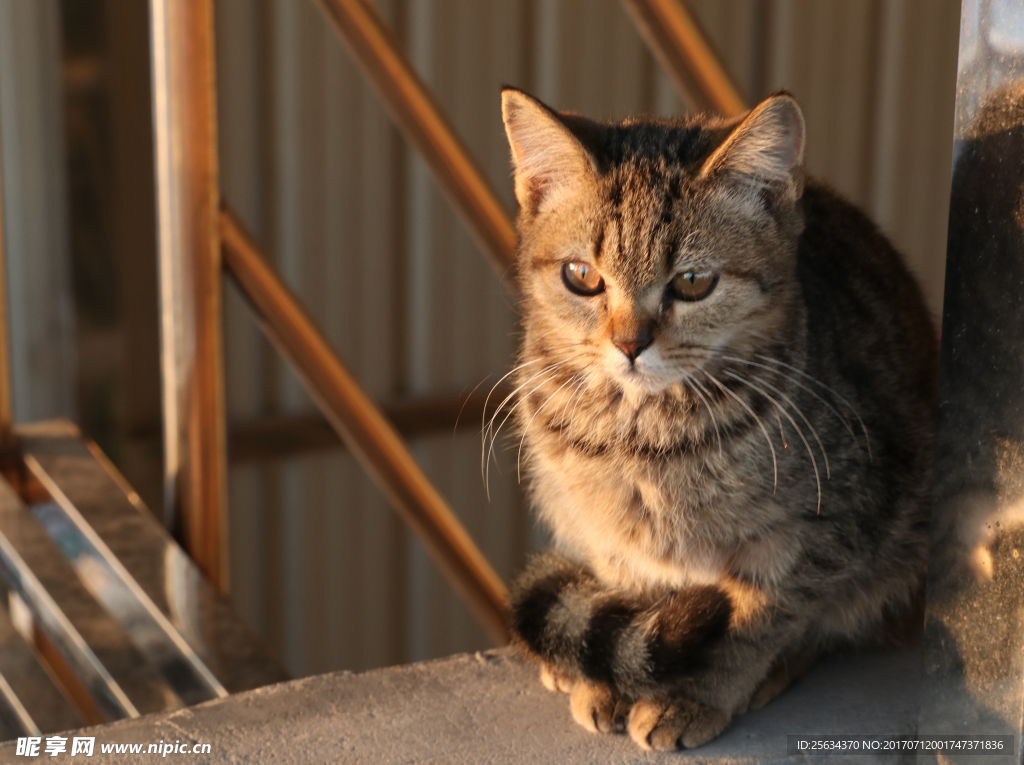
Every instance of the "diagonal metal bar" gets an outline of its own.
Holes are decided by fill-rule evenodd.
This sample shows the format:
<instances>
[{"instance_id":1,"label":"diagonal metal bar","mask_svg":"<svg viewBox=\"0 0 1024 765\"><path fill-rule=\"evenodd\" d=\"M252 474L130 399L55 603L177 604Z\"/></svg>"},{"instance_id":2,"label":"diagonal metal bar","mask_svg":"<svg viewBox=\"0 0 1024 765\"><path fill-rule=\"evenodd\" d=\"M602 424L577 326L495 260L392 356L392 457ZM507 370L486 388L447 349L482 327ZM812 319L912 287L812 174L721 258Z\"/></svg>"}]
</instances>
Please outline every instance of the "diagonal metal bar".
<instances>
[{"instance_id":1,"label":"diagonal metal bar","mask_svg":"<svg viewBox=\"0 0 1024 765\"><path fill-rule=\"evenodd\" d=\"M228 455L232 464L271 459L288 459L300 454L344 448L344 444L326 418L319 411L303 414L268 416L228 423ZM480 422L494 414L511 390L509 386L498 385L490 397L487 390L474 391L469 394L439 394L386 400L378 403L382 413L403 438L478 428Z\"/></svg>"},{"instance_id":2,"label":"diagonal metal bar","mask_svg":"<svg viewBox=\"0 0 1024 765\"><path fill-rule=\"evenodd\" d=\"M41 731L5 677L0 673L0 707L3 711L0 715L5 725L0 725L0 730L7 726L16 726L16 730L4 731L12 733L16 736L41 736Z\"/></svg>"},{"instance_id":3,"label":"diagonal metal bar","mask_svg":"<svg viewBox=\"0 0 1024 765\"><path fill-rule=\"evenodd\" d=\"M75 541L74 551L65 552L84 585L112 616L119 621L140 652L150 660L163 675L172 689L189 705L228 695L228 693L166 616L160 611L127 570L124 565L89 524L75 505L34 455L25 454L25 467L52 497L53 503L37 510L35 517L52 538Z\"/></svg>"},{"instance_id":4,"label":"diagonal metal bar","mask_svg":"<svg viewBox=\"0 0 1024 765\"><path fill-rule=\"evenodd\" d=\"M235 617L227 603L155 519L152 513L101 450L68 421L54 420L17 426L15 432L23 459L22 494L53 500L33 503L33 516L52 538L61 540L59 545L86 587L122 625L129 638L163 673L176 693L188 704L285 680L288 675L266 655L255 636Z\"/></svg>"},{"instance_id":5,"label":"diagonal metal bar","mask_svg":"<svg viewBox=\"0 0 1024 765\"><path fill-rule=\"evenodd\" d=\"M362 0L315 0L376 90L399 128L430 168L435 178L456 208L501 278L506 276L513 263L517 249L517 233L506 211L433 99L370 4Z\"/></svg>"},{"instance_id":6,"label":"diagonal metal bar","mask_svg":"<svg viewBox=\"0 0 1024 765\"><path fill-rule=\"evenodd\" d=\"M642 36L662 66L672 78L683 99L696 111L713 111L728 117L747 111L747 105L711 47L700 27L683 0L622 0Z\"/></svg>"},{"instance_id":7,"label":"diagonal metal bar","mask_svg":"<svg viewBox=\"0 0 1024 765\"><path fill-rule=\"evenodd\" d=\"M506 612L507 596L504 586L443 499L425 477L392 426L356 382L277 275L273 272L236 216L226 207L221 214L221 239L223 246L224 264L250 302L269 338L298 373L306 388L340 436L421 541L464 601L494 640L501 645L508 641Z\"/></svg>"},{"instance_id":8,"label":"diagonal metal bar","mask_svg":"<svg viewBox=\"0 0 1024 765\"><path fill-rule=\"evenodd\" d=\"M104 629L111 629L118 650L124 648L121 634L114 625L94 616L98 609L91 601L72 599L80 587L73 572L68 570L60 554L30 517L18 498L6 482L0 481L0 574L8 589L19 597L64 660L82 683L96 705L101 717L93 722L139 716L139 711L121 685L94 651ZM133 651L125 651L128 665L133 669L140 666ZM80 605L78 617L77 624L69 617L67 605ZM35 553L34 569L24 558L26 550ZM89 628L94 644L90 645L79 628ZM55 597L62 597L63 603L59 605ZM67 586L57 583L60 578ZM144 711L157 711L156 707ZM152 689L161 690L157 684Z\"/></svg>"}]
</instances>

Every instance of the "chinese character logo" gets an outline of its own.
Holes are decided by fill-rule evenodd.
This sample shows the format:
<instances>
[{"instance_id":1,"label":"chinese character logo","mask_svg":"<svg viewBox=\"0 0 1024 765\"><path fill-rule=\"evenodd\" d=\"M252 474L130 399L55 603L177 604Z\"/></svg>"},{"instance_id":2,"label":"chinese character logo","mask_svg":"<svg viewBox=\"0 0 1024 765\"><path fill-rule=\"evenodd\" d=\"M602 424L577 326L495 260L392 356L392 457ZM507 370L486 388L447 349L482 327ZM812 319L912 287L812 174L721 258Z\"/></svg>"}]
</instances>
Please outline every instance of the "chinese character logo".
<instances>
[{"instance_id":1,"label":"chinese character logo","mask_svg":"<svg viewBox=\"0 0 1024 765\"><path fill-rule=\"evenodd\" d=\"M93 756L94 751L95 737L73 737L71 755L81 754L87 756Z\"/></svg>"},{"instance_id":2,"label":"chinese character logo","mask_svg":"<svg viewBox=\"0 0 1024 765\"><path fill-rule=\"evenodd\" d=\"M25 756L38 756L40 752L41 737L19 737L17 741L16 755Z\"/></svg>"}]
</instances>

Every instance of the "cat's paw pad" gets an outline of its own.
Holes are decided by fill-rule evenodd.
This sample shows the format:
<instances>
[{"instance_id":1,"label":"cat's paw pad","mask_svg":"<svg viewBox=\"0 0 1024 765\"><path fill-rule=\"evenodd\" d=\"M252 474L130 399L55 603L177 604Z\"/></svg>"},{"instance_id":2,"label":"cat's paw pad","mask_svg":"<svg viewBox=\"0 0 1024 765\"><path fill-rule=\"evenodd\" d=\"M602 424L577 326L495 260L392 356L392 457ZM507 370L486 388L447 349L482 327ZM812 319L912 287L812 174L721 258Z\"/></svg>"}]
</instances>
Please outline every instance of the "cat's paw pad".
<instances>
[{"instance_id":1,"label":"cat's paw pad","mask_svg":"<svg viewBox=\"0 0 1024 765\"><path fill-rule=\"evenodd\" d=\"M573 717L577 723L589 731L596 733L621 733L625 731L628 707L621 703L607 687L582 681L576 684L571 694L570 707Z\"/></svg>"},{"instance_id":2,"label":"cat's paw pad","mask_svg":"<svg viewBox=\"0 0 1024 765\"><path fill-rule=\"evenodd\" d=\"M628 732L637 744L646 750L667 751L699 747L718 736L729 722L729 717L718 710L684 699L677 699L670 702L640 700L631 707L628 720Z\"/></svg>"},{"instance_id":3,"label":"cat's paw pad","mask_svg":"<svg viewBox=\"0 0 1024 765\"><path fill-rule=\"evenodd\" d=\"M554 692L571 693L576 683L569 675L546 663L542 663L540 670L540 678L543 685L549 690Z\"/></svg>"}]
</instances>

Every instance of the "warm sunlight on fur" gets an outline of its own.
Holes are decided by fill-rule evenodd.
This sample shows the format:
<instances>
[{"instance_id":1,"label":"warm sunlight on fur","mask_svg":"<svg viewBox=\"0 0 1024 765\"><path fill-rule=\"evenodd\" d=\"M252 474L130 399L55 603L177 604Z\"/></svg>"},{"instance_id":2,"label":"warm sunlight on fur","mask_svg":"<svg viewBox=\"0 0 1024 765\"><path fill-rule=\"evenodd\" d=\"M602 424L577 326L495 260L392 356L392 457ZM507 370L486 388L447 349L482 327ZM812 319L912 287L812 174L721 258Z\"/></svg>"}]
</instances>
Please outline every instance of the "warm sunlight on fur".
<instances>
[{"instance_id":1,"label":"warm sunlight on fur","mask_svg":"<svg viewBox=\"0 0 1024 765\"><path fill-rule=\"evenodd\" d=\"M501 425L514 413L524 471L535 507L554 535L556 550L535 559L513 590L514 628L526 654L543 662L545 685L572 692L572 716L592 731L626 731L645 749L700 745L720 733L734 713L778 694L793 677L772 668L802 666L837 642L874 636L908 609L923 580L936 361L931 325L918 290L896 253L864 216L804 173L805 125L795 99L779 93L738 119L635 120L609 125L555 112L519 90L504 90L503 115L515 169L521 246L517 267L522 296L523 332L514 399L485 434L487 460Z\"/></svg>"}]
</instances>

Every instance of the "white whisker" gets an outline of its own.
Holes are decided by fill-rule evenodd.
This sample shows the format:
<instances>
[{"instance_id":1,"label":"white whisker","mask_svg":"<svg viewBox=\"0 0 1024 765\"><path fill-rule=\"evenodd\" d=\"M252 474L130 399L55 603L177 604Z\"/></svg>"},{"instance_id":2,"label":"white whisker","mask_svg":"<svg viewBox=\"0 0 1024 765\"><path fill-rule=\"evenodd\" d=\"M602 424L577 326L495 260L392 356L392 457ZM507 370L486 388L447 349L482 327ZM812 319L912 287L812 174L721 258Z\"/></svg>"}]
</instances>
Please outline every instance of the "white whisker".
<instances>
[{"instance_id":1,"label":"white whisker","mask_svg":"<svg viewBox=\"0 0 1024 765\"><path fill-rule=\"evenodd\" d=\"M807 386L795 379L791 376L771 367L748 360L735 357L723 356L723 359L740 363L760 368L778 375L789 381L811 395L821 403L840 420L855 442L857 438L848 420L836 409L828 402Z\"/></svg>"},{"instance_id":2,"label":"white whisker","mask_svg":"<svg viewBox=\"0 0 1024 765\"><path fill-rule=\"evenodd\" d=\"M578 405L578 396L580 396L582 390L587 383L587 377L585 372L578 375L580 381L568 396L563 406L558 419L559 441L560 445L565 434L566 425L565 416L569 406L575 401ZM575 412L575 405L573 410Z\"/></svg>"},{"instance_id":3,"label":"white whisker","mask_svg":"<svg viewBox=\"0 0 1024 765\"><path fill-rule=\"evenodd\" d=\"M796 422L788 412L778 402L765 392L752 383L728 370L723 370L725 374L742 383L764 396L766 400L773 404L776 408L793 426L804 445L807 452L811 460L816 480L818 497L817 510L820 514L821 496L821 488L820 477L815 458L805 437Z\"/></svg>"},{"instance_id":4,"label":"white whisker","mask_svg":"<svg viewBox=\"0 0 1024 765\"><path fill-rule=\"evenodd\" d=\"M568 427L562 430L560 434L560 442L566 431L571 431L573 427L576 412L579 405L585 396L590 384L590 378L584 371L584 377L582 389L576 397L576 401L571 412L570 413Z\"/></svg>"},{"instance_id":5,"label":"white whisker","mask_svg":"<svg viewBox=\"0 0 1024 765\"><path fill-rule=\"evenodd\" d=\"M557 388L537 409L535 413L524 429L519 446L517 454L517 482L521 483L521 457L524 442L529 429L533 422L547 404L562 390L566 387L576 382L578 377L574 376Z\"/></svg>"},{"instance_id":6,"label":"white whisker","mask_svg":"<svg viewBox=\"0 0 1024 765\"><path fill-rule=\"evenodd\" d=\"M518 365L500 378L492 387L485 399L482 415L481 428L481 477L483 478L485 474L485 467L484 460L487 453L486 448L487 435L494 420L505 405L514 395L516 389L509 393L506 397L496 408L492 414L489 424L487 420L487 409L491 395L501 382L517 371L531 364L538 363L542 360L529 361Z\"/></svg>"},{"instance_id":7,"label":"white whisker","mask_svg":"<svg viewBox=\"0 0 1024 765\"><path fill-rule=\"evenodd\" d=\"M540 383L519 399L511 408L496 429L491 428L490 446L485 456L485 472L484 477L488 500L489 500L489 468L496 441L502 428L518 407L534 392L551 380L549 372L568 363L573 359L567 359L546 367L534 375L526 382L516 388L506 399L507 400L540 376L544 376ZM496 419L497 413L492 420Z\"/></svg>"},{"instance_id":8,"label":"white whisker","mask_svg":"<svg viewBox=\"0 0 1024 765\"><path fill-rule=\"evenodd\" d=\"M786 363L770 357L765 356L761 354L757 354L758 358L780 365L796 373L818 385L832 394L842 403L847 406L857 419L861 427L865 437L869 460L873 460L870 444L870 440L867 428L856 409L851 403L832 388L824 383L803 371Z\"/></svg>"},{"instance_id":9,"label":"white whisker","mask_svg":"<svg viewBox=\"0 0 1024 765\"><path fill-rule=\"evenodd\" d=\"M684 378L683 383L693 391L704 404L711 418L716 434L720 456L724 456L721 433L717 422L708 400L698 389L699 383L691 374L684 372Z\"/></svg>"},{"instance_id":10,"label":"white whisker","mask_svg":"<svg viewBox=\"0 0 1024 765\"><path fill-rule=\"evenodd\" d=\"M829 462L826 451L816 430L802 411L792 400L789 396L773 386L762 378L758 377L752 378L767 387L784 399L798 414L811 431L823 455L826 469L826 475L830 480L830 471Z\"/></svg>"},{"instance_id":11,"label":"white whisker","mask_svg":"<svg viewBox=\"0 0 1024 765\"><path fill-rule=\"evenodd\" d=\"M757 423L765 437L768 443L771 453L773 461L774 482L773 483L773 494L777 489L777 482L778 478L777 461L775 450L767 430L761 420L746 403L736 394L727 388L707 371L703 370L704 374L713 382L725 393L733 397L750 415Z\"/></svg>"}]
</instances>

